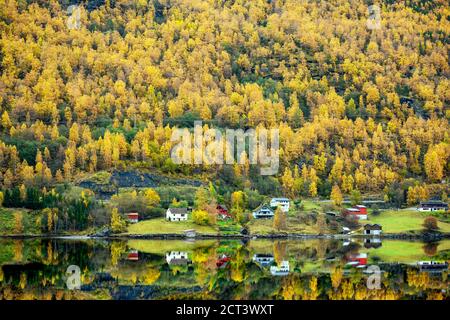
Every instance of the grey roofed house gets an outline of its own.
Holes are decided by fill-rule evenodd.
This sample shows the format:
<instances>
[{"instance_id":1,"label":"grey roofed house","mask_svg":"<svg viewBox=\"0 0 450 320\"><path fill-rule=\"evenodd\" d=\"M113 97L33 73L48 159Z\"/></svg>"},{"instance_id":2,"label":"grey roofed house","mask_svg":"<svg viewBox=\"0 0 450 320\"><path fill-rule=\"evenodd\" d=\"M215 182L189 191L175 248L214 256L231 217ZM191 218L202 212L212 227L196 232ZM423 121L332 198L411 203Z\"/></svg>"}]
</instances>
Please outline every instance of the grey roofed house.
<instances>
[{"instance_id":1,"label":"grey roofed house","mask_svg":"<svg viewBox=\"0 0 450 320\"><path fill-rule=\"evenodd\" d=\"M188 213L188 209L186 208L173 208L171 207L169 208L171 213L174 214L184 214Z\"/></svg>"},{"instance_id":2,"label":"grey roofed house","mask_svg":"<svg viewBox=\"0 0 450 320\"><path fill-rule=\"evenodd\" d=\"M446 202L435 200L432 200L428 201L420 202L419 209L419 210L424 211L431 211L444 210L448 210L448 205Z\"/></svg>"},{"instance_id":3,"label":"grey roofed house","mask_svg":"<svg viewBox=\"0 0 450 320\"><path fill-rule=\"evenodd\" d=\"M365 226L364 224L364 229L367 230L382 230L382 226L378 224L366 224Z\"/></svg>"},{"instance_id":4,"label":"grey roofed house","mask_svg":"<svg viewBox=\"0 0 450 320\"><path fill-rule=\"evenodd\" d=\"M258 264L262 266L262 267L269 266L275 261L274 256L270 254L255 254L253 257L253 261Z\"/></svg>"},{"instance_id":5,"label":"grey roofed house","mask_svg":"<svg viewBox=\"0 0 450 320\"><path fill-rule=\"evenodd\" d=\"M190 211L189 208L168 208L166 212L166 219L169 221L187 221L188 219L188 215Z\"/></svg>"},{"instance_id":6,"label":"grey roofed house","mask_svg":"<svg viewBox=\"0 0 450 320\"><path fill-rule=\"evenodd\" d=\"M269 217L269 218L274 216L274 211L267 205L265 204L254 210L253 215L256 218L264 218Z\"/></svg>"}]
</instances>

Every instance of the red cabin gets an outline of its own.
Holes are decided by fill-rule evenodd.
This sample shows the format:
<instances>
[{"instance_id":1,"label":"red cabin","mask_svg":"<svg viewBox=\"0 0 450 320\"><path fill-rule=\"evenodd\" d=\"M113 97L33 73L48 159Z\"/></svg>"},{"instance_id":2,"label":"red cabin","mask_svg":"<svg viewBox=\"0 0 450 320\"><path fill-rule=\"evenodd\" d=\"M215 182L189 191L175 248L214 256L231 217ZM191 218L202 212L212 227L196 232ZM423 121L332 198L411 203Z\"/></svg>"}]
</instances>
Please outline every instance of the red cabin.
<instances>
[{"instance_id":1,"label":"red cabin","mask_svg":"<svg viewBox=\"0 0 450 320\"><path fill-rule=\"evenodd\" d=\"M348 257L348 261L347 265L351 265L357 267L363 267L367 265L368 258L367 257L367 253L360 253L356 254L353 254Z\"/></svg>"},{"instance_id":2,"label":"red cabin","mask_svg":"<svg viewBox=\"0 0 450 320\"><path fill-rule=\"evenodd\" d=\"M128 259L130 261L138 261L139 259L139 254L137 250L131 250L128 254L127 260Z\"/></svg>"},{"instance_id":3,"label":"red cabin","mask_svg":"<svg viewBox=\"0 0 450 320\"><path fill-rule=\"evenodd\" d=\"M216 266L220 268L221 267L227 266L226 265L231 259L231 258L224 255L222 257L217 260L216 265Z\"/></svg>"},{"instance_id":4,"label":"red cabin","mask_svg":"<svg viewBox=\"0 0 450 320\"><path fill-rule=\"evenodd\" d=\"M135 223L139 222L139 214L135 212L131 213L128 213L127 216L129 222L131 223Z\"/></svg>"},{"instance_id":5,"label":"red cabin","mask_svg":"<svg viewBox=\"0 0 450 320\"><path fill-rule=\"evenodd\" d=\"M367 208L363 205L356 205L355 208L359 209L360 213L360 214L364 214L367 215Z\"/></svg>"},{"instance_id":6,"label":"red cabin","mask_svg":"<svg viewBox=\"0 0 450 320\"><path fill-rule=\"evenodd\" d=\"M356 205L355 207L346 209L346 214L354 217L361 220L366 220L367 218L367 209L365 206L361 205Z\"/></svg>"},{"instance_id":7,"label":"red cabin","mask_svg":"<svg viewBox=\"0 0 450 320\"><path fill-rule=\"evenodd\" d=\"M218 204L216 208L217 212L217 214L221 216L224 219L228 218L232 218L232 217L229 213L226 207L226 206Z\"/></svg>"}]
</instances>

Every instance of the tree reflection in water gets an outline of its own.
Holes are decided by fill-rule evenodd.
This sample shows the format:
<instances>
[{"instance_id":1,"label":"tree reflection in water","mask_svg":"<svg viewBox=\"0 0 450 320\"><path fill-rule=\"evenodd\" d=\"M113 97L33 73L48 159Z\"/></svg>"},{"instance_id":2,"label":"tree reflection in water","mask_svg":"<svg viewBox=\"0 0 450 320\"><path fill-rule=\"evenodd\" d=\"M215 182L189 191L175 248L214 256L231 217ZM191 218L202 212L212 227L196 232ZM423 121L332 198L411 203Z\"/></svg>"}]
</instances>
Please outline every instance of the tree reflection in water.
<instances>
[{"instance_id":1,"label":"tree reflection in water","mask_svg":"<svg viewBox=\"0 0 450 320\"><path fill-rule=\"evenodd\" d=\"M419 260L447 261L450 256L450 241L425 244L421 243L385 241L375 246L366 243L317 240L300 241L286 240L279 241L253 240L248 242L209 240L192 242L159 240L102 241L94 240L79 241L35 239L31 240L4 240L0 241L0 299L287 299L292 300L339 299L449 299L448 268L425 273L416 266ZM380 290L369 290L366 285L369 274L365 270L372 264L378 265L382 271ZM68 291L66 269L72 264L80 267L81 290Z\"/></svg>"}]
</instances>

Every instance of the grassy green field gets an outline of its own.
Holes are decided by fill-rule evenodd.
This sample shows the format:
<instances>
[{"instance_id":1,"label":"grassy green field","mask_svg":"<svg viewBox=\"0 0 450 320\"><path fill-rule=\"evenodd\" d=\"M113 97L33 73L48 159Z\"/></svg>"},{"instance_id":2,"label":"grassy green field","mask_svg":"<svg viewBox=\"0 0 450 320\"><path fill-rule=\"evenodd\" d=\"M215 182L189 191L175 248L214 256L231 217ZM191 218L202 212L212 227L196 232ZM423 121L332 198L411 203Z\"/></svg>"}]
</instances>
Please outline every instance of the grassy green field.
<instances>
[{"instance_id":1,"label":"grassy green field","mask_svg":"<svg viewBox=\"0 0 450 320\"><path fill-rule=\"evenodd\" d=\"M303 211L308 211L319 210L322 208L319 203L319 202L315 200L305 199L301 201L301 205L303 205Z\"/></svg>"},{"instance_id":2,"label":"grassy green field","mask_svg":"<svg viewBox=\"0 0 450 320\"><path fill-rule=\"evenodd\" d=\"M185 221L169 222L162 218L156 218L154 219L146 220L135 224L131 224L128 228L128 234L163 234L168 233L179 234L183 234L184 230L193 229L202 234L216 234L219 232L216 228L209 226L202 226L195 224L191 221Z\"/></svg>"},{"instance_id":3,"label":"grassy green field","mask_svg":"<svg viewBox=\"0 0 450 320\"><path fill-rule=\"evenodd\" d=\"M259 235L267 234L271 234L278 233L278 230L273 228L273 219L253 219L248 223L248 227L251 234L261 234ZM289 216L287 219L287 230L282 230L279 232L285 232L293 234L295 233L300 234L317 234L318 232L315 227L302 223L298 221L297 217L293 217Z\"/></svg>"},{"instance_id":4,"label":"grassy green field","mask_svg":"<svg viewBox=\"0 0 450 320\"><path fill-rule=\"evenodd\" d=\"M217 225L219 229L220 234L223 235L239 235L242 227L241 225L234 222L233 220L229 219L230 220L218 221L217 220Z\"/></svg>"},{"instance_id":5,"label":"grassy green field","mask_svg":"<svg viewBox=\"0 0 450 320\"><path fill-rule=\"evenodd\" d=\"M422 260L430 260L431 257L426 254L424 248L425 244L421 242L413 241L402 241L397 240L393 241L383 241L381 248L377 248L365 249L363 248L359 251L368 253L369 260L373 261L373 258L376 257L380 259L385 262L392 262L413 263ZM448 240L438 242L436 254L443 251L450 250L450 241Z\"/></svg>"},{"instance_id":6,"label":"grassy green field","mask_svg":"<svg viewBox=\"0 0 450 320\"><path fill-rule=\"evenodd\" d=\"M375 216L369 212L368 216L369 220L365 221L362 221L362 224L370 223L374 223L381 224L383 228L383 233L393 233L414 232L418 232L423 230L423 223L424 219L428 216L428 214L420 212L413 210L387 210L381 212L379 216ZM450 223L439 221L438 223L439 231L444 232L450 232Z\"/></svg>"},{"instance_id":7,"label":"grassy green field","mask_svg":"<svg viewBox=\"0 0 450 320\"><path fill-rule=\"evenodd\" d=\"M198 248L205 248L213 246L216 242L216 240L205 240L195 241L169 240L129 240L127 243L128 247L142 252L154 254L164 255L168 252L173 251L191 251Z\"/></svg>"}]
</instances>

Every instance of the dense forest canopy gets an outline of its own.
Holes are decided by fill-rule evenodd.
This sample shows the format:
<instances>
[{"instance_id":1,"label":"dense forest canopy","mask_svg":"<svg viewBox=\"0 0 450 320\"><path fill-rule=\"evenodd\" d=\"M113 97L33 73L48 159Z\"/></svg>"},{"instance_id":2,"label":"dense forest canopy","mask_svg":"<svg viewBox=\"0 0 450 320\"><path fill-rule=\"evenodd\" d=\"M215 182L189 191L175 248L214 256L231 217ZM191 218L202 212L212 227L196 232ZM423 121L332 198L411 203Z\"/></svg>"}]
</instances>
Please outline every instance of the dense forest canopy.
<instances>
[{"instance_id":1,"label":"dense forest canopy","mask_svg":"<svg viewBox=\"0 0 450 320\"><path fill-rule=\"evenodd\" d=\"M218 176L236 189L247 188L270 194L270 186L280 185L284 193L291 196L328 196L335 185L345 194L357 189L364 193L384 193L390 197L389 189L406 183L411 201L441 195L448 187L449 158L450 80L449 54L450 8L447 1L378 1L381 11L381 29L371 30L366 27L369 2L358 0L309 1L291 0L245 0L61 1L0 0L0 184L5 189L20 185L41 187L72 180L81 175L130 165L180 175ZM193 119L203 119L206 126L241 128L263 126L280 128L280 171L278 177L254 178L248 165L229 168L178 166L170 161L171 133L173 126L192 125ZM80 28L68 28L67 6L80 3Z\"/></svg>"}]
</instances>

